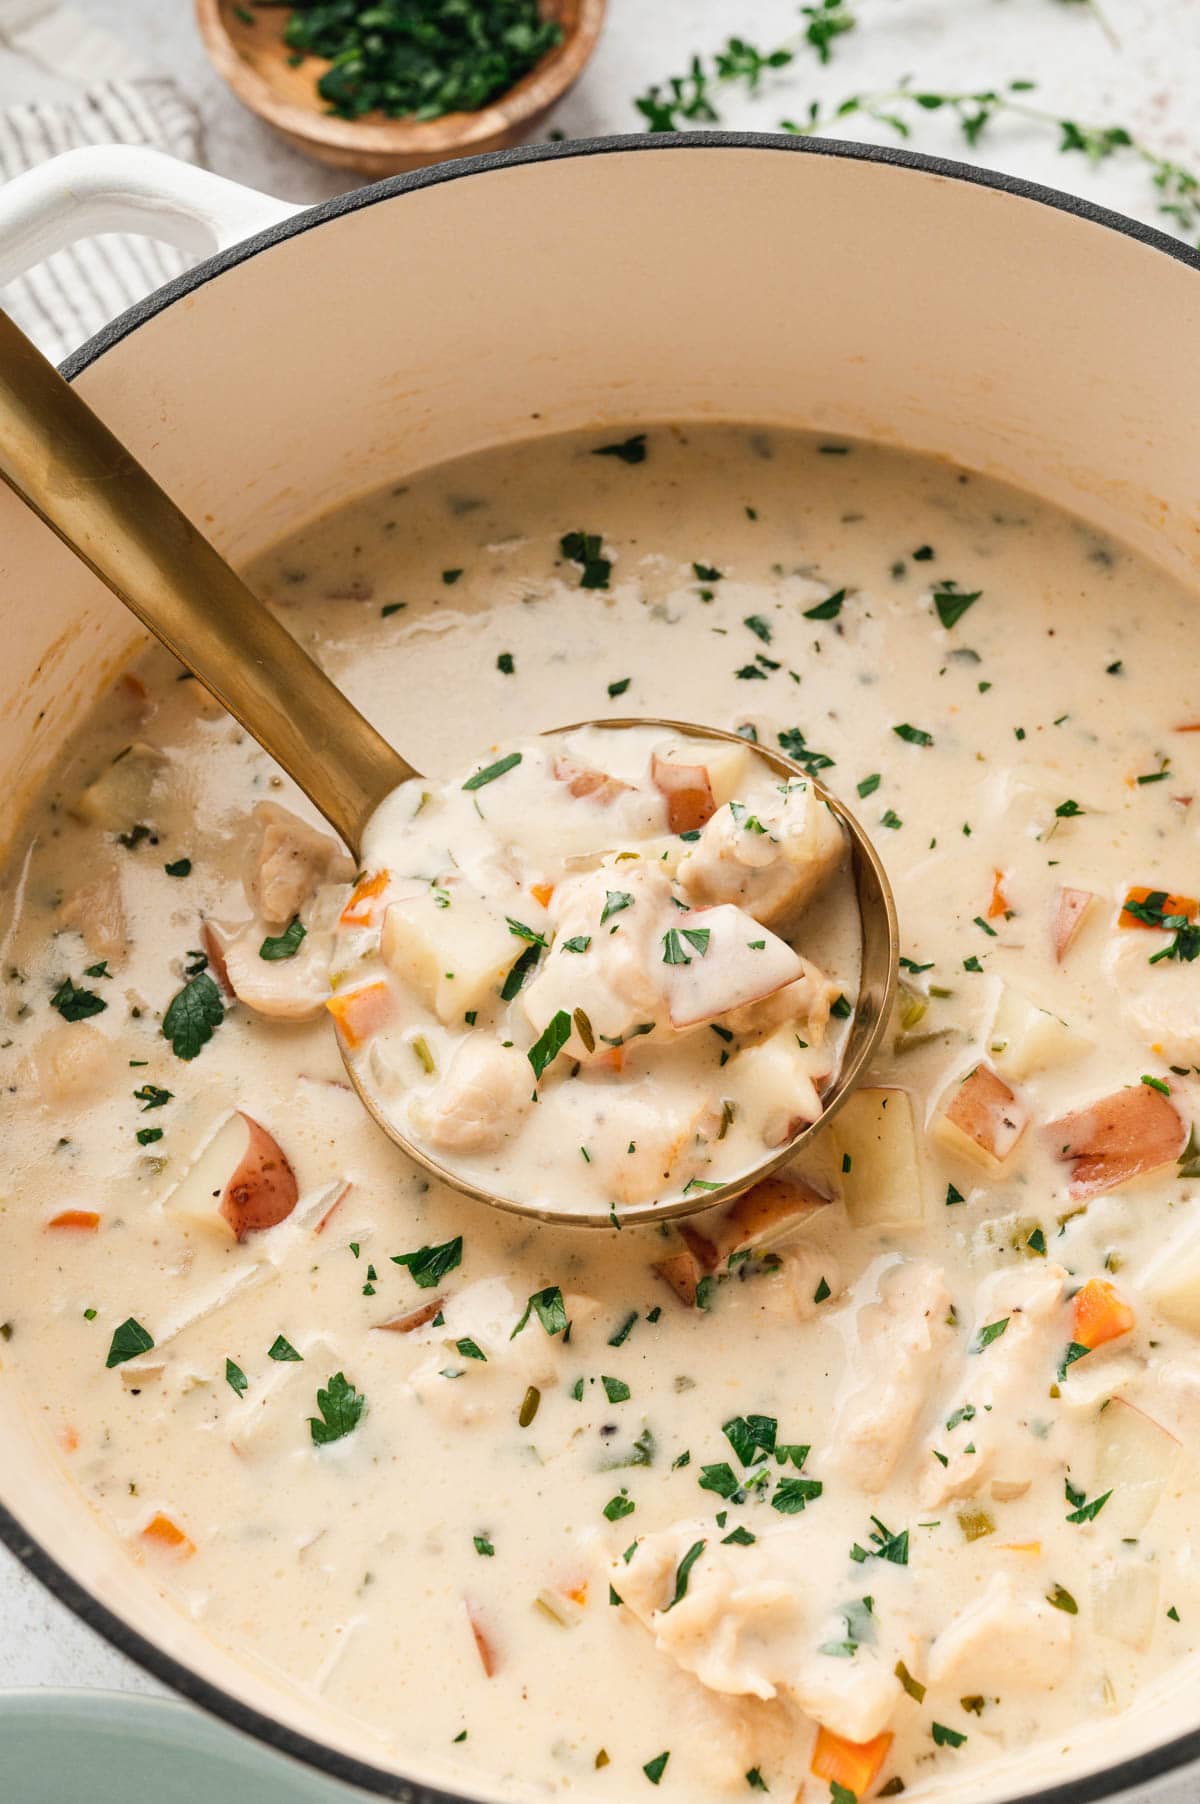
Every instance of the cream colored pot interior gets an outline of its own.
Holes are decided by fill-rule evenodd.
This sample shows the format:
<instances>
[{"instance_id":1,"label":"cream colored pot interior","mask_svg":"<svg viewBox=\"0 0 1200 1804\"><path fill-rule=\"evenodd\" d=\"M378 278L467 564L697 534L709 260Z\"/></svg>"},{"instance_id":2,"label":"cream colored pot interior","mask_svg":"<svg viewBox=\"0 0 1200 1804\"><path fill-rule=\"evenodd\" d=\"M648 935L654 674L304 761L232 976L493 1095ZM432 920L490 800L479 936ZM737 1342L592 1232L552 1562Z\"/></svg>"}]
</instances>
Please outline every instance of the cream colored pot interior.
<instances>
[{"instance_id":1,"label":"cream colored pot interior","mask_svg":"<svg viewBox=\"0 0 1200 1804\"><path fill-rule=\"evenodd\" d=\"M775 421L914 446L1016 482L1103 525L1187 579L1200 571L1200 274L1107 225L1016 194L886 162L758 147L691 144L494 166L377 201L294 234L204 283L123 338L78 376L79 388L227 553L243 559L306 517L374 484L480 447L590 423L703 418ZM7 493L0 493L0 773L2 842L80 711L138 642L131 618ZM244 1702L350 1755L339 1723L276 1693L267 1673L234 1669L193 1623L162 1600L70 1488L38 1419L0 1382L0 1498L52 1558L144 1636ZM1050 1772L1011 1766L999 1790L1010 1795L1102 1767L1197 1725L1200 1704L1166 1696L1145 1700L1131 1719L1098 1726L1087 1748Z\"/></svg>"}]
</instances>

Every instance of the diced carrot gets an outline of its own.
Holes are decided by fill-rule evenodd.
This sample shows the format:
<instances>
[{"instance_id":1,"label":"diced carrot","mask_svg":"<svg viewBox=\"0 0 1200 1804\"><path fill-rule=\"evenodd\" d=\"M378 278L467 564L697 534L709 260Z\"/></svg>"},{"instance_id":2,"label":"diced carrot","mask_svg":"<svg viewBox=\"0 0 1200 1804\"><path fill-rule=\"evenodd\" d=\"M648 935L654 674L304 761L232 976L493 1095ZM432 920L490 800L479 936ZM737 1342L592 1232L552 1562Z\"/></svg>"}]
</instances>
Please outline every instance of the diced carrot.
<instances>
[{"instance_id":1,"label":"diced carrot","mask_svg":"<svg viewBox=\"0 0 1200 1804\"><path fill-rule=\"evenodd\" d=\"M124 672L119 680L119 686L137 701L145 701L147 694L147 688L142 679L132 672Z\"/></svg>"},{"instance_id":2,"label":"diced carrot","mask_svg":"<svg viewBox=\"0 0 1200 1804\"><path fill-rule=\"evenodd\" d=\"M995 869L992 894L986 916L989 920L1005 916L1011 912L1010 905L1003 886L1005 874L1002 870Z\"/></svg>"},{"instance_id":3,"label":"diced carrot","mask_svg":"<svg viewBox=\"0 0 1200 1804\"><path fill-rule=\"evenodd\" d=\"M822 1725L818 1729L810 1766L813 1775L844 1787L860 1800L875 1782L889 1753L894 1738L892 1732L884 1732L867 1742L857 1743L837 1735Z\"/></svg>"},{"instance_id":4,"label":"diced carrot","mask_svg":"<svg viewBox=\"0 0 1200 1804\"><path fill-rule=\"evenodd\" d=\"M1019 1554L1035 1557L1040 1555L1042 1547L1041 1541L1029 1541L1031 1542L998 1544L998 1551L1009 1551Z\"/></svg>"},{"instance_id":5,"label":"diced carrot","mask_svg":"<svg viewBox=\"0 0 1200 1804\"><path fill-rule=\"evenodd\" d=\"M65 1452L72 1453L78 1449L79 1443L79 1436L77 1431L73 1426L68 1424L61 1429L58 1437L60 1445Z\"/></svg>"},{"instance_id":6,"label":"diced carrot","mask_svg":"<svg viewBox=\"0 0 1200 1804\"><path fill-rule=\"evenodd\" d=\"M477 1652L486 1677L491 1678L496 1672L498 1663L495 1650L488 1636L482 1627L473 1606L468 1602L464 1605Z\"/></svg>"},{"instance_id":7,"label":"diced carrot","mask_svg":"<svg viewBox=\"0 0 1200 1804\"><path fill-rule=\"evenodd\" d=\"M375 1325L378 1330L402 1333L410 1333L430 1322L439 1312L444 1305L445 1297L437 1296L428 1302L399 1317Z\"/></svg>"},{"instance_id":8,"label":"diced carrot","mask_svg":"<svg viewBox=\"0 0 1200 1804\"><path fill-rule=\"evenodd\" d=\"M315 1226L314 1233L318 1234L324 1231L329 1222L345 1200L352 1188L352 1183L348 1181L342 1187L329 1207L322 1216Z\"/></svg>"},{"instance_id":9,"label":"diced carrot","mask_svg":"<svg viewBox=\"0 0 1200 1804\"><path fill-rule=\"evenodd\" d=\"M142 1538L167 1550L178 1553L181 1558L191 1557L196 1551L195 1545L188 1535L169 1517L158 1511L141 1530Z\"/></svg>"},{"instance_id":10,"label":"diced carrot","mask_svg":"<svg viewBox=\"0 0 1200 1804\"><path fill-rule=\"evenodd\" d=\"M1094 899L1094 893L1086 890L1068 887L1059 887L1057 895L1053 934L1056 961L1061 962L1072 944Z\"/></svg>"},{"instance_id":11,"label":"diced carrot","mask_svg":"<svg viewBox=\"0 0 1200 1804\"><path fill-rule=\"evenodd\" d=\"M593 1060L594 1066L618 1073L622 1071L625 1063L625 1050L623 1046L609 1048Z\"/></svg>"},{"instance_id":12,"label":"diced carrot","mask_svg":"<svg viewBox=\"0 0 1200 1804\"><path fill-rule=\"evenodd\" d=\"M1091 1350L1129 1332L1135 1327L1135 1313L1106 1280L1091 1279L1082 1286L1073 1299L1073 1320L1072 1337L1074 1342Z\"/></svg>"},{"instance_id":13,"label":"diced carrot","mask_svg":"<svg viewBox=\"0 0 1200 1804\"><path fill-rule=\"evenodd\" d=\"M382 980L354 990L335 995L327 1000L325 1006L332 1015L345 1042L351 1050L357 1049L381 1027L392 1013L392 1000L388 984Z\"/></svg>"},{"instance_id":14,"label":"diced carrot","mask_svg":"<svg viewBox=\"0 0 1200 1804\"><path fill-rule=\"evenodd\" d=\"M48 1230L72 1230L94 1232L99 1228L101 1217L97 1212L79 1209L69 1209L59 1213L45 1224Z\"/></svg>"},{"instance_id":15,"label":"diced carrot","mask_svg":"<svg viewBox=\"0 0 1200 1804\"><path fill-rule=\"evenodd\" d=\"M1200 722L1195 723L1183 724L1172 729L1177 732L1184 733L1200 732Z\"/></svg>"},{"instance_id":16,"label":"diced carrot","mask_svg":"<svg viewBox=\"0 0 1200 1804\"><path fill-rule=\"evenodd\" d=\"M1160 895L1164 892L1143 886L1132 886L1124 899L1118 925L1124 929L1147 928L1151 925L1128 912L1130 903L1144 904L1151 895ZM1194 920L1199 905L1196 899L1183 895L1167 893L1160 906L1160 914L1183 916L1189 921Z\"/></svg>"},{"instance_id":17,"label":"diced carrot","mask_svg":"<svg viewBox=\"0 0 1200 1804\"><path fill-rule=\"evenodd\" d=\"M537 902L544 907L548 906L553 895L555 886L553 883L535 883L530 886L530 893Z\"/></svg>"},{"instance_id":18,"label":"diced carrot","mask_svg":"<svg viewBox=\"0 0 1200 1804\"><path fill-rule=\"evenodd\" d=\"M575 1585L565 1589L564 1595L569 1599L582 1607L587 1605L589 1589L588 1582L585 1578Z\"/></svg>"},{"instance_id":19,"label":"diced carrot","mask_svg":"<svg viewBox=\"0 0 1200 1804\"><path fill-rule=\"evenodd\" d=\"M340 925L344 927L372 925L374 919L377 900L388 884L389 872L385 869L363 878L356 886L344 907L340 917Z\"/></svg>"}]
</instances>

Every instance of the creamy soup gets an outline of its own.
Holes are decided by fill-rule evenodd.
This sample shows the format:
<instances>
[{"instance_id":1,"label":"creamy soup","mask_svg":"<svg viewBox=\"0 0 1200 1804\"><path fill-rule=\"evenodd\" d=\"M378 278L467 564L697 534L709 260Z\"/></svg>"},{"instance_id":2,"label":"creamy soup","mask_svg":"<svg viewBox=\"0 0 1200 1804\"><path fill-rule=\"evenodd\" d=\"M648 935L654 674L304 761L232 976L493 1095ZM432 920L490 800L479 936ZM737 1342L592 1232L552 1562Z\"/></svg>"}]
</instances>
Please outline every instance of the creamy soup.
<instances>
[{"instance_id":1,"label":"creamy soup","mask_svg":"<svg viewBox=\"0 0 1200 1804\"><path fill-rule=\"evenodd\" d=\"M1092 528L966 472L853 444L716 426L551 440L446 466L312 525L259 561L254 582L358 704L441 781L565 721L643 713L724 727L788 753L851 802L879 843L896 889L904 951L901 996L875 1071L804 1159L731 1207L668 1227L549 1228L489 1210L429 1181L374 1127L345 1079L319 960L357 873L301 798L165 653L151 649L98 704L18 836L5 893L5 1149L0 1241L0 1355L75 1484L144 1572L223 1649L340 1720L364 1757L439 1774L474 1795L717 1798L761 1789L791 1801L973 1787L1040 1742L1046 1771L1193 1654L1200 1603L1189 1502L1200 1427L1200 1159L1190 1132L1200 1052L1196 725L1192 597Z\"/></svg>"},{"instance_id":2,"label":"creamy soup","mask_svg":"<svg viewBox=\"0 0 1200 1804\"><path fill-rule=\"evenodd\" d=\"M414 777L389 796L365 829L362 875L342 904L328 961L328 1007L356 1074L381 1119L462 1178L525 1207L618 1221L623 1207L701 1196L750 1171L818 1118L852 1009L860 932L845 830L810 778L773 770L746 740L704 740L651 727L587 728L492 750L484 763L439 785ZM284 933L307 935L297 914Z\"/></svg>"}]
</instances>

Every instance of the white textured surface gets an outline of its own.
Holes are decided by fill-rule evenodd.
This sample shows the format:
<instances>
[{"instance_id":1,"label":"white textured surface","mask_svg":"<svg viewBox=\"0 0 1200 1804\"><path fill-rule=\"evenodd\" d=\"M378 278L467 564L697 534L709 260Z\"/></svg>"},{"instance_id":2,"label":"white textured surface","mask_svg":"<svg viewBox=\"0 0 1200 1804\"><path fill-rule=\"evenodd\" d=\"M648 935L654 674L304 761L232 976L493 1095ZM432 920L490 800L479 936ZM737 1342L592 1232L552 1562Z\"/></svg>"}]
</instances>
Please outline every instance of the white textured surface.
<instances>
[{"instance_id":1,"label":"white textured surface","mask_svg":"<svg viewBox=\"0 0 1200 1804\"><path fill-rule=\"evenodd\" d=\"M1123 124L1172 158L1200 168L1200 0L1104 0L1104 24L1091 6L1067 0L858 0L859 29L836 42L832 61L824 70L807 49L753 101L721 97L723 124L769 129L784 117L802 117L813 97L830 104L851 93L890 88L908 74L920 88L986 88L1019 77L1037 81L1040 105L1092 124ZM653 81L683 71L692 52L715 49L732 30L764 43L782 41L795 27L793 0L754 0L754 6L723 0L612 0L602 43L586 75L550 123L574 137L639 129L632 98ZM323 199L350 184L289 150L232 99L203 56L187 0L74 0L79 12L125 41L146 67L172 73L203 112L209 165L220 173L300 203ZM47 1595L6 1552L0 1552L0 1687L42 1685L162 1690ZM975 158L1157 222L1149 178L1132 156L1091 167L1083 157L1058 155L1053 131L1001 120L982 141ZM34 69L0 47L0 105L61 92L53 71ZM947 115L922 114L913 143L919 148L959 157L965 148ZM1200 1780L1191 1779L1154 1791L1159 1804L1190 1804L1200 1797ZM1083 303L1081 297L1062 295L1064 314ZM714 253L719 255L719 222L714 222ZM861 123L844 135L868 136Z\"/></svg>"}]
</instances>

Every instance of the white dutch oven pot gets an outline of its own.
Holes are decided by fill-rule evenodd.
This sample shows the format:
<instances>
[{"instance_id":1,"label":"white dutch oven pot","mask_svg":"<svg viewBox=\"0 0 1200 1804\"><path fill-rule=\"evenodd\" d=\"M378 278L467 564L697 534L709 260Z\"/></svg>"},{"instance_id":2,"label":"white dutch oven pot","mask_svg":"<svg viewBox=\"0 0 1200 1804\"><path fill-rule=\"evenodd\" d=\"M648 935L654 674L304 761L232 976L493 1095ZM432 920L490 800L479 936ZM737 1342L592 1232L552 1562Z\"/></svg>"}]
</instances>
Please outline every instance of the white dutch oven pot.
<instances>
[{"instance_id":1,"label":"white dutch oven pot","mask_svg":"<svg viewBox=\"0 0 1200 1804\"><path fill-rule=\"evenodd\" d=\"M857 435L937 454L1028 488L1100 525L1187 580L1200 575L1200 257L1162 235L1049 190L901 152L785 138L698 134L678 139L620 139L501 154L396 178L302 213L152 153L116 148L77 152L0 190L0 281L84 233L137 230L213 256L127 314L68 361L66 374L228 555L243 560L315 512L420 467L483 447L580 426L662 420L748 419ZM234 1664L132 1564L67 1482L44 1430L0 1371L0 1526L16 1554L85 1620L179 1691L274 1746L378 1795L422 1801L456 1789L449 1767L410 1772L404 1758L404 1696L396 1697L395 1756L357 1744L321 1701L280 1689L267 1670ZM7 491L0 491L0 841L7 838L70 728L140 642L132 619ZM1045 1804L1084 1804L1200 1759L1200 1701L1193 1681L1146 1697L1128 1717L1086 1725L1052 1763L1019 1753L970 1799L1038 1795ZM968 1788L948 1777L939 1792L961 1804Z\"/></svg>"}]
</instances>

